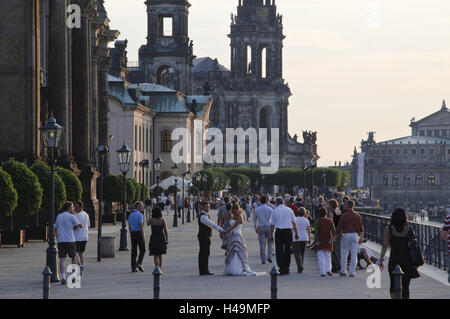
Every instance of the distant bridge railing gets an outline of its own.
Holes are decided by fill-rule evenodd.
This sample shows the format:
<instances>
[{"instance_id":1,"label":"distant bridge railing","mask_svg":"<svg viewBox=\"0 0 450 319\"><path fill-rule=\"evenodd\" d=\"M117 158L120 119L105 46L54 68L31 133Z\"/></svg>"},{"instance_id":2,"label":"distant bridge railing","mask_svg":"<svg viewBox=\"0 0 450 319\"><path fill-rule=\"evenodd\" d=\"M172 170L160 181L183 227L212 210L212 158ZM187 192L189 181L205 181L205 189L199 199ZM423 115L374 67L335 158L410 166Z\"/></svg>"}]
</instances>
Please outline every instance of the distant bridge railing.
<instances>
[{"instance_id":1,"label":"distant bridge railing","mask_svg":"<svg viewBox=\"0 0 450 319\"><path fill-rule=\"evenodd\" d=\"M445 270L450 266L447 263L447 242L440 239L440 233L442 228L435 226L422 224L414 222L408 222L416 234L418 242L422 249L425 261L429 264ZM390 218L367 213L359 212L362 218L365 232L365 237L369 240L381 245L383 241L384 230L390 223Z\"/></svg>"}]
</instances>

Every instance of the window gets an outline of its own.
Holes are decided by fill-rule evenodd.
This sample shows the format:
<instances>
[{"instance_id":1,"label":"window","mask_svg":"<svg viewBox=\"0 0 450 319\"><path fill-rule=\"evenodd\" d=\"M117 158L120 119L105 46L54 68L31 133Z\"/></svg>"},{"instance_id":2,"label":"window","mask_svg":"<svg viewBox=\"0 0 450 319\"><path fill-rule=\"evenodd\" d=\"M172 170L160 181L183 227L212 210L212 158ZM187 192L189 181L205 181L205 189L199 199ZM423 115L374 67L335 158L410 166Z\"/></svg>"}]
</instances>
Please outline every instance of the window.
<instances>
[{"instance_id":1,"label":"window","mask_svg":"<svg viewBox=\"0 0 450 319\"><path fill-rule=\"evenodd\" d=\"M142 151L142 128L143 127L139 126L139 151Z\"/></svg>"},{"instance_id":2,"label":"window","mask_svg":"<svg viewBox=\"0 0 450 319\"><path fill-rule=\"evenodd\" d=\"M416 185L423 185L423 177L421 176L416 176Z\"/></svg>"},{"instance_id":3,"label":"window","mask_svg":"<svg viewBox=\"0 0 450 319\"><path fill-rule=\"evenodd\" d=\"M400 154L400 150L398 148L396 151L396 154Z\"/></svg>"},{"instance_id":4,"label":"window","mask_svg":"<svg viewBox=\"0 0 450 319\"><path fill-rule=\"evenodd\" d=\"M247 75L248 75L252 74L253 70L252 52L252 50L251 46L247 45L246 47L247 61L246 60L247 68Z\"/></svg>"},{"instance_id":5,"label":"window","mask_svg":"<svg viewBox=\"0 0 450 319\"><path fill-rule=\"evenodd\" d=\"M425 131L424 130L420 130L419 133L420 136L425 136Z\"/></svg>"},{"instance_id":6,"label":"window","mask_svg":"<svg viewBox=\"0 0 450 319\"><path fill-rule=\"evenodd\" d=\"M173 36L173 18L172 16L162 15L158 17L158 35L161 36L165 36L169 37Z\"/></svg>"},{"instance_id":7,"label":"window","mask_svg":"<svg viewBox=\"0 0 450 319\"><path fill-rule=\"evenodd\" d=\"M428 185L435 185L436 183L435 176L433 175L429 175L428 178Z\"/></svg>"},{"instance_id":8,"label":"window","mask_svg":"<svg viewBox=\"0 0 450 319\"><path fill-rule=\"evenodd\" d=\"M392 150L387 151L389 152L389 156L390 155L392 154Z\"/></svg>"},{"instance_id":9,"label":"window","mask_svg":"<svg viewBox=\"0 0 450 319\"><path fill-rule=\"evenodd\" d=\"M434 153L434 149L430 149L429 152L429 154L433 155Z\"/></svg>"},{"instance_id":10,"label":"window","mask_svg":"<svg viewBox=\"0 0 450 319\"><path fill-rule=\"evenodd\" d=\"M384 186L388 186L388 184L389 180L387 175L384 175L383 178L383 184Z\"/></svg>"},{"instance_id":11,"label":"window","mask_svg":"<svg viewBox=\"0 0 450 319\"><path fill-rule=\"evenodd\" d=\"M443 137L447 137L447 130L443 130L445 129L441 130L441 134Z\"/></svg>"},{"instance_id":12,"label":"window","mask_svg":"<svg viewBox=\"0 0 450 319\"><path fill-rule=\"evenodd\" d=\"M434 136L440 136L440 130L434 130Z\"/></svg>"},{"instance_id":13,"label":"window","mask_svg":"<svg viewBox=\"0 0 450 319\"><path fill-rule=\"evenodd\" d=\"M163 130L161 133L161 152L171 152L172 150L172 144L171 135L171 131L167 130Z\"/></svg>"},{"instance_id":14,"label":"window","mask_svg":"<svg viewBox=\"0 0 450 319\"><path fill-rule=\"evenodd\" d=\"M393 185L395 186L399 186L399 180L398 176L394 176L393 179Z\"/></svg>"},{"instance_id":15,"label":"window","mask_svg":"<svg viewBox=\"0 0 450 319\"><path fill-rule=\"evenodd\" d=\"M262 65L261 68L261 72L262 78L267 78L267 67L268 63L267 54L267 48L263 48L261 54L261 61Z\"/></svg>"},{"instance_id":16,"label":"window","mask_svg":"<svg viewBox=\"0 0 450 319\"><path fill-rule=\"evenodd\" d=\"M410 186L411 184L411 177L409 176L405 176L404 179L404 185L406 186Z\"/></svg>"},{"instance_id":17,"label":"window","mask_svg":"<svg viewBox=\"0 0 450 319\"><path fill-rule=\"evenodd\" d=\"M424 155L425 153L425 149L421 149L420 152L421 155Z\"/></svg>"},{"instance_id":18,"label":"window","mask_svg":"<svg viewBox=\"0 0 450 319\"><path fill-rule=\"evenodd\" d=\"M406 155L408 153L406 148L403 153Z\"/></svg>"},{"instance_id":19,"label":"window","mask_svg":"<svg viewBox=\"0 0 450 319\"><path fill-rule=\"evenodd\" d=\"M148 155L149 151L149 131L147 127L146 130L146 135L145 133L146 141L146 152Z\"/></svg>"},{"instance_id":20,"label":"window","mask_svg":"<svg viewBox=\"0 0 450 319\"><path fill-rule=\"evenodd\" d=\"M137 142L138 136L137 129L137 125L135 125L134 137L135 151L137 151L137 146L138 140Z\"/></svg>"},{"instance_id":21,"label":"window","mask_svg":"<svg viewBox=\"0 0 450 319\"><path fill-rule=\"evenodd\" d=\"M412 152L413 155L416 155L416 149L413 149Z\"/></svg>"},{"instance_id":22,"label":"window","mask_svg":"<svg viewBox=\"0 0 450 319\"><path fill-rule=\"evenodd\" d=\"M427 136L432 136L432 130L427 130Z\"/></svg>"}]
</instances>

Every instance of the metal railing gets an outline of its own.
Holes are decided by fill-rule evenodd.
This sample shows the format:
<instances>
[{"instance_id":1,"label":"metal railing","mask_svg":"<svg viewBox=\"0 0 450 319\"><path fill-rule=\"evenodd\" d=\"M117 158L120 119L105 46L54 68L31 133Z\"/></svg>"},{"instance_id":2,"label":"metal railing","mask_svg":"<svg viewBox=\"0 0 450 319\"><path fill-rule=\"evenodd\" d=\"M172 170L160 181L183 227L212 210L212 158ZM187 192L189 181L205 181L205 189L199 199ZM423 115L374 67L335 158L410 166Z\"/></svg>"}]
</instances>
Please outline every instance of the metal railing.
<instances>
[{"instance_id":1,"label":"metal railing","mask_svg":"<svg viewBox=\"0 0 450 319\"><path fill-rule=\"evenodd\" d=\"M410 225L416 234L417 240L422 250L424 256L425 262L429 264L445 270L450 266L447 263L447 242L440 239L440 233L442 229L441 227L426 225L414 222L410 222ZM364 213L359 213L362 217L365 233L367 239L381 245L383 241L384 230L390 223L390 218L387 217Z\"/></svg>"}]
</instances>

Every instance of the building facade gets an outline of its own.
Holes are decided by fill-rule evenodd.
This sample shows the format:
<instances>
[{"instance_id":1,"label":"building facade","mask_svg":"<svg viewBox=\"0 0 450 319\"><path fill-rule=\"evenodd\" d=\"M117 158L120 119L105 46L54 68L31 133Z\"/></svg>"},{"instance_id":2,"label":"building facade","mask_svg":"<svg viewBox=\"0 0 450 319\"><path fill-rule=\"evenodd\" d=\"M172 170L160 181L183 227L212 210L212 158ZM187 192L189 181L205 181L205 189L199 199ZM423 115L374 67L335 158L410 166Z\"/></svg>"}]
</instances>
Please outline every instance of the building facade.
<instances>
[{"instance_id":1,"label":"building facade","mask_svg":"<svg viewBox=\"0 0 450 319\"><path fill-rule=\"evenodd\" d=\"M231 69L222 66L215 60L204 58L196 60L193 50L193 43L188 34L188 18L190 3L186 0L147 0L148 28L147 43L140 48L138 67L131 68L128 81L134 83L153 83L163 85L187 95L194 93L198 95L213 96L211 115L211 127L220 129L225 136L226 128L236 129L267 128L270 142L272 128L279 129L279 150L281 167L302 167L319 158L317 151L317 132L303 132L303 144L297 136L291 137L288 132L288 109L291 92L288 85L283 78L283 43L284 39L282 17L278 12L274 0L240 0L237 15L232 15L230 39L231 39ZM259 161L250 164L249 159L244 163L227 163L226 166L262 166ZM246 150L249 150L249 142L246 142ZM224 150L227 143L224 138Z\"/></svg>"},{"instance_id":2,"label":"building facade","mask_svg":"<svg viewBox=\"0 0 450 319\"><path fill-rule=\"evenodd\" d=\"M412 120L410 124L412 131L411 136L404 137L382 142L375 142L373 132L369 133L369 138L361 143L361 152L354 151L352 167L352 186L357 187L365 187L372 191L372 199L379 199L381 206L388 210L398 207L405 207L413 211L423 209L443 211L450 206L450 199L448 195L450 191L450 113L444 101L440 110L418 121Z\"/></svg>"},{"instance_id":3,"label":"building facade","mask_svg":"<svg viewBox=\"0 0 450 319\"><path fill-rule=\"evenodd\" d=\"M83 201L90 216L92 225L96 225L95 215L97 211L96 186L98 158L96 151L98 144L107 144L108 138L108 100L108 74L110 63L108 44L118 36L118 31L110 30L108 18L102 0L2 0L0 4L0 39L3 44L0 48L2 58L0 62L0 93L1 101L0 114L3 124L0 128L0 161L12 157L30 164L36 159L44 159L45 155L38 128L44 125L51 113L64 128L57 164L73 170L79 177L83 185ZM79 22L81 27L72 27L67 24L67 13L69 4L79 5L80 11Z\"/></svg>"}]
</instances>

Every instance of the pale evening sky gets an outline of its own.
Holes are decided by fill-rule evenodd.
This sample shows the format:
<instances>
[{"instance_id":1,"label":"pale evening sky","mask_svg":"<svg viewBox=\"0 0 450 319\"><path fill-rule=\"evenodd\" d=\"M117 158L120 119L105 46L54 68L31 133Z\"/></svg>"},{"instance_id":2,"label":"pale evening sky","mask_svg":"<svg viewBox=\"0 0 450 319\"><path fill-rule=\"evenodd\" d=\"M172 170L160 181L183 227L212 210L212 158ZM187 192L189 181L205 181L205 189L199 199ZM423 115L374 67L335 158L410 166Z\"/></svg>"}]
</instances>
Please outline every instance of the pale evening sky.
<instances>
[{"instance_id":1,"label":"pale evening sky","mask_svg":"<svg viewBox=\"0 0 450 319\"><path fill-rule=\"evenodd\" d=\"M284 77L292 92L289 109L289 131L291 135L298 134L302 143L302 130L318 131L319 166L334 165L334 161L350 161L354 145L359 147L361 139L366 138L368 131L375 131L376 142L410 135L410 118L419 119L440 109L443 98L450 102L450 0L277 0L278 11L283 17L286 39L284 43ZM229 68L230 54L228 34L230 30L230 13L236 13L238 0L191 0L189 23L190 38L194 41L194 54L198 57L211 56ZM128 61L138 61L138 47L146 42L147 18L144 0L105 0L111 28L121 31L120 39L128 39Z\"/></svg>"}]
</instances>

